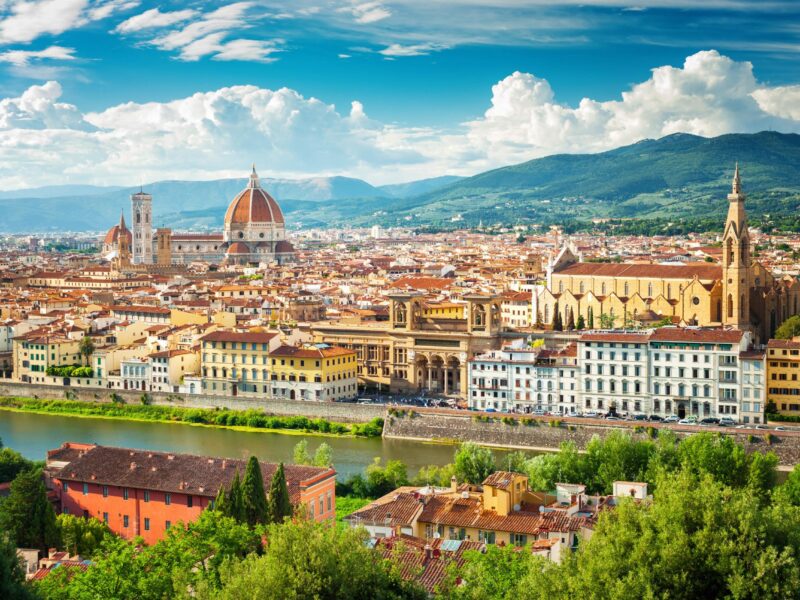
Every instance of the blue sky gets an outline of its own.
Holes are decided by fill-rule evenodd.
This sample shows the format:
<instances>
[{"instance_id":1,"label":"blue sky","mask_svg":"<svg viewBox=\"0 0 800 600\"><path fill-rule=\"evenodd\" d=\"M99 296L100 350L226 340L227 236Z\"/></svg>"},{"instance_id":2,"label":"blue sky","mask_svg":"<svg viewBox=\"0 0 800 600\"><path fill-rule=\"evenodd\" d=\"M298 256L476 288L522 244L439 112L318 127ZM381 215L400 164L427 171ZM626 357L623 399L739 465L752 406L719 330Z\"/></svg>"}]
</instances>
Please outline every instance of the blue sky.
<instances>
[{"instance_id":1,"label":"blue sky","mask_svg":"<svg viewBox=\"0 0 800 600\"><path fill-rule=\"evenodd\" d=\"M800 3L795 0L671 0L548 2L543 0L482 2L471 0L283 0L271 2L150 2L135 0L0 0L0 189L40 184L44 168L46 183L119 183L164 178L204 178L235 174L255 159L269 176L288 177L345 173L379 183L450 173L466 174L555 152L596 151L681 130L706 135L765 128L800 131Z\"/></svg>"}]
</instances>

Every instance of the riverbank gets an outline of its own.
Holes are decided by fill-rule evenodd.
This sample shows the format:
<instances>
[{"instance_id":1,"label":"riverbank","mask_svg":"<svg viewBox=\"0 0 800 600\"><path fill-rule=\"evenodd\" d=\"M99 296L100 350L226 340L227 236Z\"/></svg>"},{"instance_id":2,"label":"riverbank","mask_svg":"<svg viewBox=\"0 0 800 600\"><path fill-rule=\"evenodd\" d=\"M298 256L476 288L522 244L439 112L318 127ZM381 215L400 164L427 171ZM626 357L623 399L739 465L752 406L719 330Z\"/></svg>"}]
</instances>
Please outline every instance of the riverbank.
<instances>
[{"instance_id":1,"label":"riverbank","mask_svg":"<svg viewBox=\"0 0 800 600\"><path fill-rule=\"evenodd\" d=\"M376 418L367 423L341 423L322 418L311 418L303 416L276 416L254 409L242 411L218 408L212 409L157 406L151 405L132 405L116 402L109 403L13 397L0 397L0 410L6 410L75 417L154 422L200 426L253 432L257 431L299 435L314 435L356 437L381 437L384 419Z\"/></svg>"}]
</instances>

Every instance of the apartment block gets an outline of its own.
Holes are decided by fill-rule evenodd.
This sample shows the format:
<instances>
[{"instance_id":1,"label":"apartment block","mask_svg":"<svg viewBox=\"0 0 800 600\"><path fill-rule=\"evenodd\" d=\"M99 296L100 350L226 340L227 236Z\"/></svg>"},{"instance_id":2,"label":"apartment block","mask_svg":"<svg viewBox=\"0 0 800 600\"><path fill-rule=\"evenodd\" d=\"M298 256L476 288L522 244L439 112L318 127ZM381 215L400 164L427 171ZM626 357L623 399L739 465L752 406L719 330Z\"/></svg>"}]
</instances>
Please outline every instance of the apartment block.
<instances>
[{"instance_id":1,"label":"apartment block","mask_svg":"<svg viewBox=\"0 0 800 600\"><path fill-rule=\"evenodd\" d=\"M775 339L769 341L767 347L767 401L773 404L780 413L790 415L800 415L800 354L800 340L779 340Z\"/></svg>"}]
</instances>

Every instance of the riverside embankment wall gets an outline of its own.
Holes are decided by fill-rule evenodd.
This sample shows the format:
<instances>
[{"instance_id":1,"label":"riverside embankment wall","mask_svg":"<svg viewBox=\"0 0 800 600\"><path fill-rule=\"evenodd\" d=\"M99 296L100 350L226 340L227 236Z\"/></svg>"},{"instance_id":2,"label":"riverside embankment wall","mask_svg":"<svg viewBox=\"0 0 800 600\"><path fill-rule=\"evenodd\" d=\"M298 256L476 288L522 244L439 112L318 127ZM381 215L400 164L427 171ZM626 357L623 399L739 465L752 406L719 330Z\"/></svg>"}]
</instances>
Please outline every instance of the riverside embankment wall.
<instances>
[{"instance_id":1,"label":"riverside embankment wall","mask_svg":"<svg viewBox=\"0 0 800 600\"><path fill-rule=\"evenodd\" d=\"M271 415L290 416L299 415L341 422L366 422L376 417L383 417L386 413L384 406L346 403L336 403L262 399L246 397L171 394L160 392L148 392L152 404L190 408L223 408L237 410L259 409ZM36 385L0 380L0 396L15 396L45 399L65 399L95 402L111 402L111 393L116 393L128 404L140 404L142 392L133 390L116 390L100 388L71 387Z\"/></svg>"},{"instance_id":2,"label":"riverside embankment wall","mask_svg":"<svg viewBox=\"0 0 800 600\"><path fill-rule=\"evenodd\" d=\"M571 441L582 451L595 435L603 438L616 430L631 431L634 436L645 440L650 435L647 430L649 423L635 429L632 424L624 423L606 425L582 423L577 419L559 426L550 426L547 420L520 419L482 416L480 421L475 413L460 414L453 412L449 414L436 414L426 411L403 411L401 415L389 414L385 421L383 437L432 441L470 441L485 445L503 448L557 450L563 441ZM680 437L711 429L732 437L745 446L748 451L775 452L782 466L792 466L800 462L800 432L769 432L762 430L739 430L728 428L702 428L696 427L686 430L669 427ZM669 426L653 424L656 431ZM768 432L772 443L766 442Z\"/></svg>"}]
</instances>

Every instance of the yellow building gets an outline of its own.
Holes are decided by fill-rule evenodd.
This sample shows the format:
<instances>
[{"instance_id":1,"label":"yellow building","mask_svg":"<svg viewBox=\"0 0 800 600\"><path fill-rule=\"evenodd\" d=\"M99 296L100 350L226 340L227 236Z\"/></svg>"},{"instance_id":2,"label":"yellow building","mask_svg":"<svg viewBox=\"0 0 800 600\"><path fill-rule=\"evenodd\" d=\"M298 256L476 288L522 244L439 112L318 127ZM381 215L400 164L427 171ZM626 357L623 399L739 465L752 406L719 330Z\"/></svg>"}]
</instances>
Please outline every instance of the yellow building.
<instances>
[{"instance_id":1,"label":"yellow building","mask_svg":"<svg viewBox=\"0 0 800 600\"><path fill-rule=\"evenodd\" d=\"M14 378L20 381L33 383L45 381L47 368L51 366L65 366L82 364L82 357L79 351L79 341L59 336L42 335L34 331L27 335L14 339L12 343Z\"/></svg>"},{"instance_id":2,"label":"yellow building","mask_svg":"<svg viewBox=\"0 0 800 600\"><path fill-rule=\"evenodd\" d=\"M355 398L357 394L357 365L356 352L349 349L319 344L302 347L282 345L270 353L272 388L272 396L276 399L282 399L320 401L332 401Z\"/></svg>"},{"instance_id":3,"label":"yellow building","mask_svg":"<svg viewBox=\"0 0 800 600\"><path fill-rule=\"evenodd\" d=\"M776 278L752 258L745 208L745 199L737 167L728 199L728 213L723 238L722 264L700 263L665 264L619 263L580 263L578 256L567 246L547 265L547 285L533 295L533 316L538 325L552 326L557 311L564 326L571 320L576 323L580 314L588 327L617 328L644 325L665 319L684 324L706 326L728 326L752 331L756 340L767 340L782 321L800 311L800 285L796 278Z\"/></svg>"},{"instance_id":4,"label":"yellow building","mask_svg":"<svg viewBox=\"0 0 800 600\"><path fill-rule=\"evenodd\" d=\"M274 333L215 331L201 337L201 355L202 391L207 394L268 396L270 392L269 352L279 346L279 337Z\"/></svg>"},{"instance_id":5,"label":"yellow building","mask_svg":"<svg viewBox=\"0 0 800 600\"><path fill-rule=\"evenodd\" d=\"M795 340L769 340L767 347L767 403L771 402L780 413L791 415L800 415L800 353L800 339L795 338Z\"/></svg>"},{"instance_id":6,"label":"yellow building","mask_svg":"<svg viewBox=\"0 0 800 600\"><path fill-rule=\"evenodd\" d=\"M153 391L177 392L185 376L192 376L198 374L200 360L197 352L190 350L173 349L149 354L149 359L151 366L152 387Z\"/></svg>"}]
</instances>

